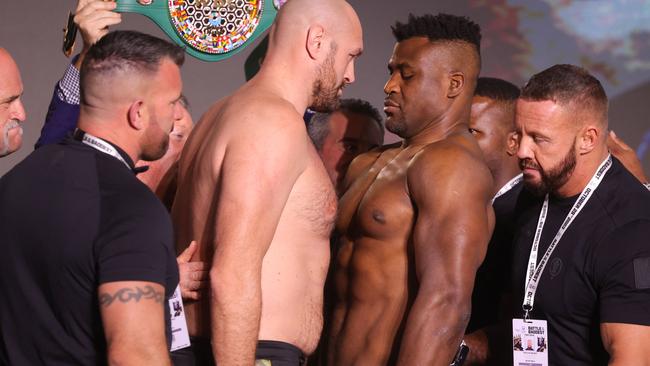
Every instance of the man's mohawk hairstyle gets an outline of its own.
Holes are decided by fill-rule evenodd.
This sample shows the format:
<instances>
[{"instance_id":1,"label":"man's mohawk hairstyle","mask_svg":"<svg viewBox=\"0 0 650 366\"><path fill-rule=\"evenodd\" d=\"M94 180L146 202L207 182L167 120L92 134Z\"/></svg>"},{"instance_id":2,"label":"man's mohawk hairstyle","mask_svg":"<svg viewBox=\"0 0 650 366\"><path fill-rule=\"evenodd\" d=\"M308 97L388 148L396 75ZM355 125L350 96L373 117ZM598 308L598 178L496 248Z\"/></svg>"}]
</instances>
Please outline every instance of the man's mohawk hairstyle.
<instances>
[{"instance_id":1,"label":"man's mohawk hairstyle","mask_svg":"<svg viewBox=\"0 0 650 366\"><path fill-rule=\"evenodd\" d=\"M395 37L398 42L415 37L426 37L432 41L461 41L466 42L475 46L478 53L480 54L481 31L480 26L466 17L440 13L436 15L428 14L420 16L409 14L407 23L396 22L391 28Z\"/></svg>"}]
</instances>

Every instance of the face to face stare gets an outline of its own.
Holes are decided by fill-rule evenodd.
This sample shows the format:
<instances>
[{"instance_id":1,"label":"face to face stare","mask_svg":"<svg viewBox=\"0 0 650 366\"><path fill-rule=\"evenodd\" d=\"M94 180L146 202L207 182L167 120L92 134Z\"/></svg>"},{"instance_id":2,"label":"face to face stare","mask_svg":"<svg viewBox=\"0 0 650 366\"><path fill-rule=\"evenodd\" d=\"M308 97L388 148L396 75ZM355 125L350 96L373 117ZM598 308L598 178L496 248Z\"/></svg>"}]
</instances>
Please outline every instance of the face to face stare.
<instances>
[{"instance_id":1,"label":"face to face stare","mask_svg":"<svg viewBox=\"0 0 650 366\"><path fill-rule=\"evenodd\" d=\"M518 100L516 110L516 130L519 137L519 148L517 153L523 174L525 187L534 194L541 196L547 193L554 193L568 181L574 171L577 161L577 152L576 148L577 132L571 122L574 117L570 109L561 106L551 101L534 101Z\"/></svg>"},{"instance_id":2,"label":"face to face stare","mask_svg":"<svg viewBox=\"0 0 650 366\"><path fill-rule=\"evenodd\" d=\"M356 59L361 55L363 48L362 32L360 23L356 14L350 7L347 16L347 23L339 29L333 30L331 34L332 36L324 59L317 72L317 76L313 84L312 90L312 102L310 108L315 111L323 113L328 113L334 111L338 107L340 98L346 85L353 83L355 79L354 67Z\"/></svg>"},{"instance_id":3,"label":"face to face stare","mask_svg":"<svg viewBox=\"0 0 650 366\"><path fill-rule=\"evenodd\" d=\"M469 129L476 139L482 151L489 169L494 173L501 167L504 160L515 154L517 149L516 142L516 136L513 130L514 126L514 108L508 107L504 102L500 102L493 99L481 96L475 96L472 102Z\"/></svg>"},{"instance_id":4,"label":"face to face stare","mask_svg":"<svg viewBox=\"0 0 650 366\"><path fill-rule=\"evenodd\" d=\"M8 155L16 151L21 147L23 130L20 124L26 120L26 114L21 99L23 91L23 85L17 65L8 53L4 50L0 48L0 157Z\"/></svg>"},{"instance_id":5,"label":"face to face stare","mask_svg":"<svg viewBox=\"0 0 650 366\"><path fill-rule=\"evenodd\" d=\"M141 159L147 161L153 161L159 159L166 153L169 143L169 135L171 132L175 121L182 119L184 109L180 103L182 84L179 67L169 60L164 60L161 64L158 71L150 84L148 96L145 102L146 113L148 117L148 123L141 140Z\"/></svg>"},{"instance_id":6,"label":"face to face stare","mask_svg":"<svg viewBox=\"0 0 650 366\"><path fill-rule=\"evenodd\" d=\"M386 95L384 111L387 117L386 122L386 129L405 139L415 135L421 131L432 121L444 113L450 102L447 97L447 93L449 82L449 72L444 68L448 63L448 51L443 43L432 43L427 37L412 37L396 44L388 65L390 76L384 87L384 91Z\"/></svg>"},{"instance_id":7,"label":"face to face stare","mask_svg":"<svg viewBox=\"0 0 650 366\"><path fill-rule=\"evenodd\" d=\"M372 120L369 116L355 113L344 113L340 111L336 111L329 117L329 132L325 138L322 147L319 152L329 176L336 187L339 187L352 160L357 156L383 144L383 132L376 121Z\"/></svg>"}]
</instances>

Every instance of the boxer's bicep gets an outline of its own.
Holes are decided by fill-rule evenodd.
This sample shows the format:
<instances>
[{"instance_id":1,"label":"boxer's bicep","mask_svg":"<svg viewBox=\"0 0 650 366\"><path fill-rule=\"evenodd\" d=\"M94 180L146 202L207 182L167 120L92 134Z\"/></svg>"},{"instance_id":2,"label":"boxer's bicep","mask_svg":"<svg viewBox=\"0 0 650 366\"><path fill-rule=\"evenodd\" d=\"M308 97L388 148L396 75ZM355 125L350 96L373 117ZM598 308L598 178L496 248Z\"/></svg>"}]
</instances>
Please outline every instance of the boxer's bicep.
<instances>
[{"instance_id":1,"label":"boxer's bicep","mask_svg":"<svg viewBox=\"0 0 650 366\"><path fill-rule=\"evenodd\" d=\"M240 134L241 138L231 140L226 149L220 171L214 203L214 243L215 251L210 272L211 299L211 336L219 341L212 344L217 364L232 364L236 362L252 365L260 324L262 303L261 284L262 262L271 242L288 198L296 181L305 168L307 137L304 131L278 122L279 114L275 114L273 119L265 120L263 125ZM294 126L302 126L294 122Z\"/></svg>"},{"instance_id":2,"label":"boxer's bicep","mask_svg":"<svg viewBox=\"0 0 650 366\"><path fill-rule=\"evenodd\" d=\"M451 286L455 289L471 294L475 273L484 258L492 228L489 216L489 194L491 183L488 171L464 152L450 151L443 160L439 154L428 159L419 159L425 163L413 174L409 174L409 188L413 201L417 208L413 239L417 274L421 283L435 291L443 287Z\"/></svg>"},{"instance_id":3,"label":"boxer's bicep","mask_svg":"<svg viewBox=\"0 0 650 366\"><path fill-rule=\"evenodd\" d=\"M250 265L252 261L260 263L271 241L287 200L296 181L304 169L304 161L305 151L300 150L300 145L295 141L302 136L289 129L263 137L273 142L262 142L249 134L247 139L232 143L226 150L220 173L216 202L215 243L216 253L215 260L219 260L219 255L234 256L234 260ZM262 134L261 130L255 134Z\"/></svg>"},{"instance_id":4,"label":"boxer's bicep","mask_svg":"<svg viewBox=\"0 0 650 366\"><path fill-rule=\"evenodd\" d=\"M448 365L461 341L470 314L472 290L476 271L484 255L490 233L488 221L489 191L491 180L485 188L485 174L489 175L488 169L475 169L476 162L465 152L446 148L423 151L409 169L407 181L410 197L415 207L415 217L412 235L413 254L418 285L416 297L409 314L400 352L398 365L417 364L429 364L433 359Z\"/></svg>"}]
</instances>

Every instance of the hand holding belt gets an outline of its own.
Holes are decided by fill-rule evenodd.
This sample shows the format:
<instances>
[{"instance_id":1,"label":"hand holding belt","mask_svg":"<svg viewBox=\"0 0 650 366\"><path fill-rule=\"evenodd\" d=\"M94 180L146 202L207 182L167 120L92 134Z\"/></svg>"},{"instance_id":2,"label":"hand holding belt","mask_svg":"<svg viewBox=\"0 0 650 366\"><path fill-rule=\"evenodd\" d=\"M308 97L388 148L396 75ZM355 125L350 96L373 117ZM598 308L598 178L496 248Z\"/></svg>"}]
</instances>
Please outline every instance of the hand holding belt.
<instances>
[{"instance_id":1,"label":"hand holding belt","mask_svg":"<svg viewBox=\"0 0 650 366\"><path fill-rule=\"evenodd\" d=\"M115 11L125 13L136 13L146 16L157 24L167 35L174 42L184 48L188 54L204 61L219 61L230 57L240 51L255 40L260 35L272 24L279 8L287 0L117 0L117 7ZM77 27L74 21L74 14L70 13L68 19L68 24L64 32L63 52L67 56L72 54L77 31Z\"/></svg>"}]
</instances>

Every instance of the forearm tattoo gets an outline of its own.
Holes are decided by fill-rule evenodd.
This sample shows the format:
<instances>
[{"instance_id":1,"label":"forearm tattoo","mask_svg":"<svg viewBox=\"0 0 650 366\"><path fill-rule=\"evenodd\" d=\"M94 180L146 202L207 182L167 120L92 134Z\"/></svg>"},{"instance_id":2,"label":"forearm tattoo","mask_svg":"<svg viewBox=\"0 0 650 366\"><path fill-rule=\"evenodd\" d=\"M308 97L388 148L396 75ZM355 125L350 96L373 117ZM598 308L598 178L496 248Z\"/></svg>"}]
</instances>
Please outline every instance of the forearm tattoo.
<instances>
[{"instance_id":1,"label":"forearm tattoo","mask_svg":"<svg viewBox=\"0 0 650 366\"><path fill-rule=\"evenodd\" d=\"M108 307L117 300L122 303L134 302L138 302L142 299L147 300L152 300L163 305L164 299L164 293L161 291L156 291L152 286L148 285L143 288L138 287L132 288L127 287L118 290L112 294L104 292L99 294L99 302L101 306Z\"/></svg>"}]
</instances>

